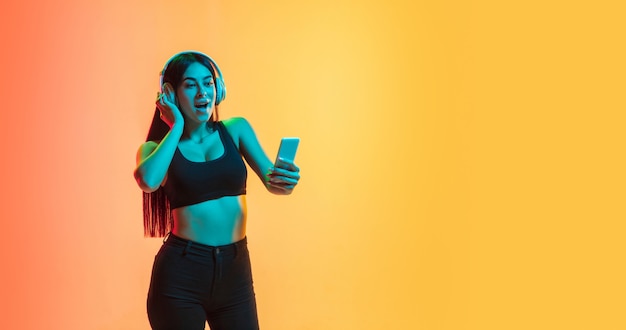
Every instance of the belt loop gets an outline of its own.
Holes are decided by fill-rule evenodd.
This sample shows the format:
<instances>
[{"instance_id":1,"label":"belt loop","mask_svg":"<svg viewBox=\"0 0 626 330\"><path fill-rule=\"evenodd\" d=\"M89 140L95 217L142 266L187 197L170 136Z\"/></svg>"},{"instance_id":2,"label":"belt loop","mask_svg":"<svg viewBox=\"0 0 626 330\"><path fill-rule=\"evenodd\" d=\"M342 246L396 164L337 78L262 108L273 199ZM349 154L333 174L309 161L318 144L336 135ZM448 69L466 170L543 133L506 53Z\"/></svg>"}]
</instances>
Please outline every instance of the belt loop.
<instances>
[{"instance_id":1,"label":"belt loop","mask_svg":"<svg viewBox=\"0 0 626 330\"><path fill-rule=\"evenodd\" d=\"M184 257L187 253L189 249L192 244L192 241L190 240L188 240L186 245L183 251L183 255Z\"/></svg>"}]
</instances>

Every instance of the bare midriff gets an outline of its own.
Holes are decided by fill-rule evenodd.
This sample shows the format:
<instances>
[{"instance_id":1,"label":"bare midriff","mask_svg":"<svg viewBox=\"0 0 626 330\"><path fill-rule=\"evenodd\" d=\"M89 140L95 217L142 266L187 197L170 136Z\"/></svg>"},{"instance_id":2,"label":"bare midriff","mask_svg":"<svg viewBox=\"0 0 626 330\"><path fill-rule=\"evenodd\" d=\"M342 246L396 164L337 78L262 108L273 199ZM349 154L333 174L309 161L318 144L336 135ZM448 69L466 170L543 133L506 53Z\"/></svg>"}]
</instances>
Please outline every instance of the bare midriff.
<instances>
[{"instance_id":1,"label":"bare midriff","mask_svg":"<svg viewBox=\"0 0 626 330\"><path fill-rule=\"evenodd\" d=\"M199 243L212 246L217 246L230 244L239 241L245 237L246 233L246 204L245 195L238 196L227 196L216 199L178 208L173 210L174 224L172 232L176 236Z\"/></svg>"}]
</instances>

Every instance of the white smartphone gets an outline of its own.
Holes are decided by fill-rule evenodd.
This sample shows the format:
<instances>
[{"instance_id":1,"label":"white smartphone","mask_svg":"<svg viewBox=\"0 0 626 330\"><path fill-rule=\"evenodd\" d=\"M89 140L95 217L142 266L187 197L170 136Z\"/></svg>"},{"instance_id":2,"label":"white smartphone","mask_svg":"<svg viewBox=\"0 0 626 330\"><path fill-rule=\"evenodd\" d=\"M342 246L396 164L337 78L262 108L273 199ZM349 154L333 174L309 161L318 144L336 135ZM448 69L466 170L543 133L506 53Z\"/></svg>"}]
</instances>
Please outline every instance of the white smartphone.
<instances>
[{"instance_id":1,"label":"white smartphone","mask_svg":"<svg viewBox=\"0 0 626 330\"><path fill-rule=\"evenodd\" d=\"M282 158L289 161L293 162L295 158L296 153L299 143L300 139L297 137L282 137L278 153L274 164L277 164L278 158Z\"/></svg>"}]
</instances>

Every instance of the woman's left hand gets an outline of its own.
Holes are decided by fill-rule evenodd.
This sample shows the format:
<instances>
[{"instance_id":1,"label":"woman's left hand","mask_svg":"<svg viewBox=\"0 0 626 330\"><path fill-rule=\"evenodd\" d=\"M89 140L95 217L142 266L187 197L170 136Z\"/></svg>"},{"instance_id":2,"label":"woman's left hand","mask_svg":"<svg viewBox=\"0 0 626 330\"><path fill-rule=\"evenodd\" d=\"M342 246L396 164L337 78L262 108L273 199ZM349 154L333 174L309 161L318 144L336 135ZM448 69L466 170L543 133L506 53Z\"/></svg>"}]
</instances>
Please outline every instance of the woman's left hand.
<instances>
[{"instance_id":1,"label":"woman's left hand","mask_svg":"<svg viewBox=\"0 0 626 330\"><path fill-rule=\"evenodd\" d=\"M300 176L299 172L300 170L292 161L288 161L284 159L279 158L272 168L268 174L268 188L273 188L277 192L285 194L290 194L294 188L298 183Z\"/></svg>"}]
</instances>

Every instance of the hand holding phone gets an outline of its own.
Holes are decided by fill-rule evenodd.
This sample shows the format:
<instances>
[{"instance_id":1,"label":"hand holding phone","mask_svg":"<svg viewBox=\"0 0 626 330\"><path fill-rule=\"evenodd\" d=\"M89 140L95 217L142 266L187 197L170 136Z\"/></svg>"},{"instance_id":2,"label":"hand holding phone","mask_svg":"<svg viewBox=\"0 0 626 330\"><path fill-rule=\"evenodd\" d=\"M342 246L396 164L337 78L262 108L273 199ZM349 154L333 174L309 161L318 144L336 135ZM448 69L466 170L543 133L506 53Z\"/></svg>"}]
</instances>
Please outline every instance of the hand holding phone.
<instances>
[{"instance_id":1,"label":"hand holding phone","mask_svg":"<svg viewBox=\"0 0 626 330\"><path fill-rule=\"evenodd\" d=\"M300 178L299 169L294 163L296 153L300 139L296 137L286 137L281 139L281 143L275 161L274 166L268 176L270 186L281 194L290 194L293 189L297 185Z\"/></svg>"}]
</instances>

